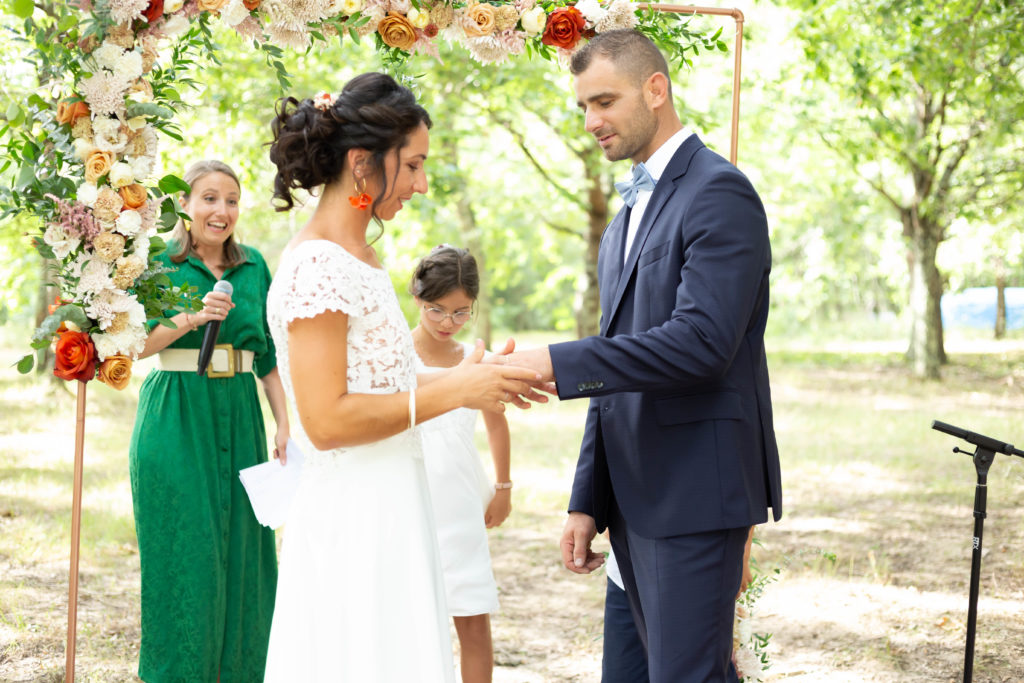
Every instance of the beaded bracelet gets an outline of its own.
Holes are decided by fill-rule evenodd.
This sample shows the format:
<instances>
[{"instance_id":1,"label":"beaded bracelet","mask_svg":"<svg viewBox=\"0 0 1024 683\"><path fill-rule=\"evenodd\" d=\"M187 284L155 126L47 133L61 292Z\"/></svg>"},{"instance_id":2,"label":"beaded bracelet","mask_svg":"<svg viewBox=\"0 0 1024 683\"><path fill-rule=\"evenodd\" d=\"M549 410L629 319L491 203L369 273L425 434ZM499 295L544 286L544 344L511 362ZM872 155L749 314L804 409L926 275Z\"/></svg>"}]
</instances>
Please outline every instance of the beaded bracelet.
<instances>
[{"instance_id":1,"label":"beaded bracelet","mask_svg":"<svg viewBox=\"0 0 1024 683\"><path fill-rule=\"evenodd\" d=\"M497 490L504 490L513 488L513 484L512 480L507 482L503 482L495 483L493 487Z\"/></svg>"}]
</instances>

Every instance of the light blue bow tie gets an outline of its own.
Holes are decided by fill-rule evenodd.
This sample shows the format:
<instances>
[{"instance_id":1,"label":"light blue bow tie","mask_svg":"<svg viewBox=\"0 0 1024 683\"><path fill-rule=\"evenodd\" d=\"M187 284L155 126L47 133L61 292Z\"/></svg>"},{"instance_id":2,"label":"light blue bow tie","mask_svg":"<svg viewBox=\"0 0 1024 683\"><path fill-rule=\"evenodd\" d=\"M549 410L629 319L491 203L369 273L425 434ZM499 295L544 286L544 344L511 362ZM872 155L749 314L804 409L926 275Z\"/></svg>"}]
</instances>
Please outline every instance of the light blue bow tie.
<instances>
[{"instance_id":1,"label":"light blue bow tie","mask_svg":"<svg viewBox=\"0 0 1024 683\"><path fill-rule=\"evenodd\" d=\"M642 162L637 164L633 168L632 179L615 183L615 188L622 197L627 206L633 207L640 191L653 191L656 183L644 164Z\"/></svg>"}]
</instances>

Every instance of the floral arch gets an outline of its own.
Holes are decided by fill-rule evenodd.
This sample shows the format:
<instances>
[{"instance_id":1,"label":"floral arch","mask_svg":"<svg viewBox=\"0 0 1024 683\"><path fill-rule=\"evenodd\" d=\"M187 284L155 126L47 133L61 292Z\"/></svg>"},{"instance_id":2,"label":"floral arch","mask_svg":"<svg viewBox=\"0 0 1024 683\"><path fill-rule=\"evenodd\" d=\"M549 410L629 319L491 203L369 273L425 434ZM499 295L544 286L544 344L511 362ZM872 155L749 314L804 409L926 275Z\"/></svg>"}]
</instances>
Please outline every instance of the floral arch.
<instances>
[{"instance_id":1,"label":"floral arch","mask_svg":"<svg viewBox=\"0 0 1024 683\"><path fill-rule=\"evenodd\" d=\"M718 37L689 29L690 15L668 13L626 0L434 0L84 0L35 4L30 0L14 0L13 9L24 21L23 32L32 46L37 69L48 81L24 105L12 104L7 113L7 167L17 163L14 186L0 192L4 215L26 212L39 217L42 232L32 237L38 253L57 264L55 281L61 293L32 339L33 348L46 348L58 337L57 375L70 381L97 378L119 389L127 383L132 361L144 347L147 319L173 326L164 312L193 304L189 291L175 290L151 257L165 246L159 234L171 228L181 214L174 197L187 186L173 174L154 179L160 133L182 141L173 116L184 104L179 89L193 82L191 71L207 57L216 60L210 22L221 21L262 52L284 86L288 83L282 47L308 51L335 41L373 40L389 69L396 70L414 53L438 57L437 40L463 45L475 60L490 64L522 56L565 60L589 37L614 28L636 27L664 47L673 60L685 65L701 49L727 49ZM29 353L17 364L21 372L31 371L35 358Z\"/></svg>"},{"instance_id":2,"label":"floral arch","mask_svg":"<svg viewBox=\"0 0 1024 683\"><path fill-rule=\"evenodd\" d=\"M189 187L175 175L154 178L161 135L183 141L174 116L185 104L180 90L195 83L193 71L208 58L216 62L211 23L221 21L263 54L284 88L289 85L284 50L324 49L334 42L372 40L387 69L398 73L413 54L437 58L439 40L463 46L472 58L487 64L534 57L564 61L588 38L614 28L635 27L660 45L675 63L688 66L701 49L727 51L720 29L713 34L689 28L693 14L731 15L737 22L731 160L735 162L742 16L737 10L632 3L627 0L151 0L11 0L11 9L21 22L17 39L25 43L40 84L24 101L10 101L0 125L0 171L14 180L0 189L0 219L22 213L38 218L38 229L29 236L36 251L53 264L54 283L60 293L30 341L36 351L56 345L55 376L78 381L78 395L66 680L74 681L78 562L86 381L96 378L120 390L129 382L132 363L144 347L148 321L175 327L167 313L201 305L190 290L175 288L153 257L166 247L161 236L184 215L175 197ZM34 351L17 363L20 373L30 372L36 360Z\"/></svg>"}]
</instances>

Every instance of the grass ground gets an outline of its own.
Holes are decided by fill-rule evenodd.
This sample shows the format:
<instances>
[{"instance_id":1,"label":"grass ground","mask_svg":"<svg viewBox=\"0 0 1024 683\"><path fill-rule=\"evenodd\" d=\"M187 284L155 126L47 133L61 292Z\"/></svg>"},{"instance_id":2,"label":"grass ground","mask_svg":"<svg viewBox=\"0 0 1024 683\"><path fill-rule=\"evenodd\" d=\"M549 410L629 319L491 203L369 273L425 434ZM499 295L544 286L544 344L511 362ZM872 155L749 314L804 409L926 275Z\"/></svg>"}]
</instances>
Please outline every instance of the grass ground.
<instances>
[{"instance_id":1,"label":"grass ground","mask_svg":"<svg viewBox=\"0 0 1024 683\"><path fill-rule=\"evenodd\" d=\"M950 364L941 383L912 380L900 362L898 345L868 344L833 346L776 342L770 350L776 425L782 458L786 509L783 521L760 528L759 566L782 571L756 607L756 631L771 632L772 681L958 681L961 674L966 616L975 471L969 457L950 452L960 442L928 428L935 418L1010 441L1024 442L1024 346L1019 341L992 346L976 340L949 340ZM514 512L509 521L490 535L502 606L494 621L497 683L599 681L604 576L578 577L560 568L556 547L581 431L584 403L568 402L510 414L513 436ZM0 681L63 681L75 400L63 386L21 377L6 369L0 373ZM134 681L138 642L138 564L127 475L127 445L133 421L138 382L122 393L89 383L77 668L78 681ZM974 681L1006 683L1024 680L1024 460L999 455L990 474ZM0 349L0 367L8 368L17 353Z\"/></svg>"}]
</instances>

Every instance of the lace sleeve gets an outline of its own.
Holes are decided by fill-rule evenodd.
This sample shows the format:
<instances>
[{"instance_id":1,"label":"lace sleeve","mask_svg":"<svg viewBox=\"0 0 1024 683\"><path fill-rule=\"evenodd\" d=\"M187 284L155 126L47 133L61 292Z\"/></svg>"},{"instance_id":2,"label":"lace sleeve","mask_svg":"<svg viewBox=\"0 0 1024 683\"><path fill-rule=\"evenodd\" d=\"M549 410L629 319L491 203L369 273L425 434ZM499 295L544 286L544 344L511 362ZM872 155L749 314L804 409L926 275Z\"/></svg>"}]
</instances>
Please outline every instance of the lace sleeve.
<instances>
[{"instance_id":1,"label":"lace sleeve","mask_svg":"<svg viewBox=\"0 0 1024 683\"><path fill-rule=\"evenodd\" d=\"M286 276L280 284L281 316L285 325L299 318L311 318L328 311L339 311L351 316L365 315L365 284L351 262L328 250L307 248L300 253L293 254Z\"/></svg>"}]
</instances>

